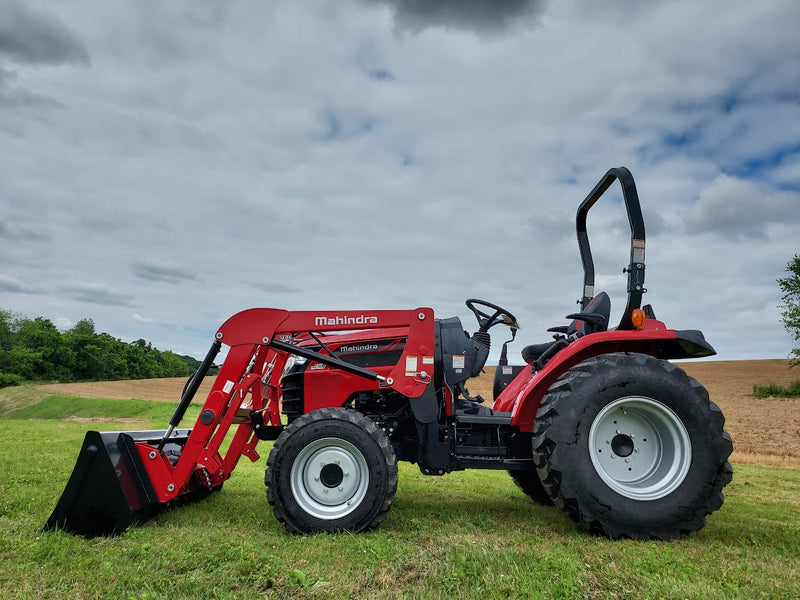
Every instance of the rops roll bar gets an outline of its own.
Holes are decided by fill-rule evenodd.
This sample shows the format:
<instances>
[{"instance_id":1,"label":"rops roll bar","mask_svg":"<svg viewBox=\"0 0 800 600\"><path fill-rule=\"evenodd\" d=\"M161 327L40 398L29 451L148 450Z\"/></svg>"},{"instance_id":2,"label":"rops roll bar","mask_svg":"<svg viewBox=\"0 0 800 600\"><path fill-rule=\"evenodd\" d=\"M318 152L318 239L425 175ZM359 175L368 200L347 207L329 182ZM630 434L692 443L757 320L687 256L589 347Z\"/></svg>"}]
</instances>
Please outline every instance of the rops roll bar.
<instances>
[{"instance_id":1,"label":"rops roll bar","mask_svg":"<svg viewBox=\"0 0 800 600\"><path fill-rule=\"evenodd\" d=\"M609 170L579 206L577 211L576 224L578 243L584 270L584 284L582 297L580 301L581 307L585 308L594 295L594 265L586 227L586 220L589 211L616 179L621 185L631 232L630 262L623 272L628 273L627 304L618 326L619 330L629 330L634 328L631 319L631 312L641 306L642 295L646 291L644 287L645 271L645 227L634 179L629 170L623 166Z\"/></svg>"}]
</instances>

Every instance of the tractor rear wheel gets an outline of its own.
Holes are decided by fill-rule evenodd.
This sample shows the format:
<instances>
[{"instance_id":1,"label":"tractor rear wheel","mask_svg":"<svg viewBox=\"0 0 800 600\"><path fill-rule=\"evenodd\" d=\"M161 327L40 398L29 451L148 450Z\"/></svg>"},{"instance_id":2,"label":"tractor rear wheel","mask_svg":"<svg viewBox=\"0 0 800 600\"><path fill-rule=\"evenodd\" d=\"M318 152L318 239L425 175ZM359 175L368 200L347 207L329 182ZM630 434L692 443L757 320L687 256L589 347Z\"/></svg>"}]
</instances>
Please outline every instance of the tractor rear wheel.
<instances>
[{"instance_id":1,"label":"tractor rear wheel","mask_svg":"<svg viewBox=\"0 0 800 600\"><path fill-rule=\"evenodd\" d=\"M548 506L553 504L552 500L543 486L535 468L524 470L509 470L509 475L518 488L530 498L534 503Z\"/></svg>"},{"instance_id":2,"label":"tractor rear wheel","mask_svg":"<svg viewBox=\"0 0 800 600\"><path fill-rule=\"evenodd\" d=\"M342 408L324 408L299 417L291 423L277 439L268 457L265 479L268 500L276 517L290 533L309 534L323 532L364 531L374 528L384 519L392 504L397 489L398 471L394 450L386 435L372 420L355 411Z\"/></svg>"},{"instance_id":3,"label":"tractor rear wheel","mask_svg":"<svg viewBox=\"0 0 800 600\"><path fill-rule=\"evenodd\" d=\"M724 429L724 415L709 398L705 388L674 365L647 355L616 353L591 358L566 371L551 387L541 402L534 425L533 456L543 487L556 504L584 529L614 538L627 537L635 539L671 539L704 526L706 516L720 507L723 501L722 488L731 481L732 469L727 460L732 450L732 441Z\"/></svg>"}]
</instances>

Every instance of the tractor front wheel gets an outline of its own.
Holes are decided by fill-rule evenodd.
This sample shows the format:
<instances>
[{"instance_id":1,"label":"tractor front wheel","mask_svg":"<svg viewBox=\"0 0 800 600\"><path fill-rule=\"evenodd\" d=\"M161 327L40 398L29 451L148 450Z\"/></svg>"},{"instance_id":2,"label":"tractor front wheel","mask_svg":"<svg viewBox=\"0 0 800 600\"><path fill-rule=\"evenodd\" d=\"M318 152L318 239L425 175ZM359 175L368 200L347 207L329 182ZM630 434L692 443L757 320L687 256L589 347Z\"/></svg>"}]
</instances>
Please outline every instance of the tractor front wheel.
<instances>
[{"instance_id":1,"label":"tractor front wheel","mask_svg":"<svg viewBox=\"0 0 800 600\"><path fill-rule=\"evenodd\" d=\"M388 513L396 493L398 474L394 450L386 435L370 419L355 411L342 408L325 408L307 414L293 421L277 439L268 458L265 479L268 500L276 517L290 533L309 534L321 532L364 531L376 527Z\"/></svg>"},{"instance_id":2,"label":"tractor front wheel","mask_svg":"<svg viewBox=\"0 0 800 600\"><path fill-rule=\"evenodd\" d=\"M591 358L568 370L551 387L541 402L534 426L533 448L534 460L543 486L553 501L584 529L614 538L669 539L703 527L706 516L721 506L723 487L731 480L732 470L727 460L732 450L731 439L724 430L724 417L719 409L709 398L705 388L674 365L646 355L616 353Z\"/></svg>"}]
</instances>

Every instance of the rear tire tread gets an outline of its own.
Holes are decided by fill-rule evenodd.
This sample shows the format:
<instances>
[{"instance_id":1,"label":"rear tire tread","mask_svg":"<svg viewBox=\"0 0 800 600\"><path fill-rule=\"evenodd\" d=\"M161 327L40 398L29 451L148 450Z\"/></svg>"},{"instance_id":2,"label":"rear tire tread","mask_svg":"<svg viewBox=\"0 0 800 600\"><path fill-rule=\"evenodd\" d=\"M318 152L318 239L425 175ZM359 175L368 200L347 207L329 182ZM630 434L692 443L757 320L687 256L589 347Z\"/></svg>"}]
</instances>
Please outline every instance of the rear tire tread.
<instances>
[{"instance_id":1,"label":"rear tire tread","mask_svg":"<svg viewBox=\"0 0 800 600\"><path fill-rule=\"evenodd\" d=\"M627 537L637 539L672 539L682 534L698 530L704 526L706 516L721 507L723 500L722 489L732 480L732 468L727 460L732 450L731 438L724 430L724 417L718 406L710 400L706 389L677 366L647 355L616 353L591 358L565 372L551 387L542 399L534 424L532 443L534 461L543 487L555 504L575 522L580 529L614 538ZM567 423L566 415L577 406L587 406L581 387L588 381L590 386L606 377L609 389L622 370L637 366L660 373L697 393L697 406L706 406L707 427L715 437L710 446L710 453L715 463L716 473L705 484L708 490L701 502L691 507L670 507L673 513L679 512L683 514L679 520L673 516L645 525L638 523L625 524L627 517L615 518L616 503L608 501L604 503L591 491L592 501L580 501L581 491L565 492L563 483L564 471L571 468L559 459L559 448L565 446L575 446L580 435L578 419L573 423ZM584 460L590 461L587 452Z\"/></svg>"}]
</instances>

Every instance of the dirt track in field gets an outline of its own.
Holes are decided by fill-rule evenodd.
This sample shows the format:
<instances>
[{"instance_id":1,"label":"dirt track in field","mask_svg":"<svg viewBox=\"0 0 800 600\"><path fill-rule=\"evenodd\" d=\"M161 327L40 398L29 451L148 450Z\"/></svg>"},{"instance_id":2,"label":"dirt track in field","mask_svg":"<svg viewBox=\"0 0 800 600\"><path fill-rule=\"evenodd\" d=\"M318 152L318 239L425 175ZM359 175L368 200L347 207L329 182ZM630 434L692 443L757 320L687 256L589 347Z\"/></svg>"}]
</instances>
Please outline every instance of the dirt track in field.
<instances>
[{"instance_id":1,"label":"dirt track in field","mask_svg":"<svg viewBox=\"0 0 800 600\"><path fill-rule=\"evenodd\" d=\"M679 365L691 376L700 381L709 391L712 400L719 405L726 417L726 428L734 440L733 462L800 468L800 398L787 399L781 398L756 399L752 397L752 385L774 383L784 385L800 379L800 366L790 370L788 360L760 360L756 361L729 361L683 362ZM118 399L134 398L178 403L185 379L159 379L73 384L56 384L39 386L40 390L50 393ZM487 373L469 386L472 393L490 399L493 367L488 367ZM204 398L211 383L208 377L196 398Z\"/></svg>"},{"instance_id":2,"label":"dirt track in field","mask_svg":"<svg viewBox=\"0 0 800 600\"><path fill-rule=\"evenodd\" d=\"M63 384L52 384L37 386L39 390L55 394L60 394L90 398L127 399L137 399L172 402L177 403L180 399L186 379L180 378L157 378L153 379L132 380ZM206 396L214 379L209 376L203 383L195 397L197 402Z\"/></svg>"}]
</instances>

